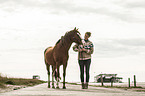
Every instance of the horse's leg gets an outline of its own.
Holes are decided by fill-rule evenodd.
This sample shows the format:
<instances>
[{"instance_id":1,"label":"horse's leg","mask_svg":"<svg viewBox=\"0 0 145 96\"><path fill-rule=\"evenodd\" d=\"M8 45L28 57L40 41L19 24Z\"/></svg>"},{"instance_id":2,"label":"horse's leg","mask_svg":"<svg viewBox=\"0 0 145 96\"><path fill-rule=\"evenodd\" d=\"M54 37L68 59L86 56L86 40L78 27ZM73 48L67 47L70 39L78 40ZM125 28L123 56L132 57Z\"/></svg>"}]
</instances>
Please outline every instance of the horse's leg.
<instances>
[{"instance_id":1,"label":"horse's leg","mask_svg":"<svg viewBox=\"0 0 145 96\"><path fill-rule=\"evenodd\" d=\"M55 88L54 83L54 77L55 67L52 66L52 88Z\"/></svg>"},{"instance_id":2,"label":"horse's leg","mask_svg":"<svg viewBox=\"0 0 145 96\"><path fill-rule=\"evenodd\" d=\"M56 83L57 87L55 88L59 89L59 65L57 63L57 70L56 74L57 78L57 85Z\"/></svg>"},{"instance_id":3,"label":"horse's leg","mask_svg":"<svg viewBox=\"0 0 145 96\"><path fill-rule=\"evenodd\" d=\"M63 64L63 89L66 89L65 82L66 70L67 62L64 66Z\"/></svg>"},{"instance_id":4,"label":"horse's leg","mask_svg":"<svg viewBox=\"0 0 145 96\"><path fill-rule=\"evenodd\" d=\"M50 66L51 65L47 64L47 68L48 76L48 88L50 88Z\"/></svg>"}]
</instances>

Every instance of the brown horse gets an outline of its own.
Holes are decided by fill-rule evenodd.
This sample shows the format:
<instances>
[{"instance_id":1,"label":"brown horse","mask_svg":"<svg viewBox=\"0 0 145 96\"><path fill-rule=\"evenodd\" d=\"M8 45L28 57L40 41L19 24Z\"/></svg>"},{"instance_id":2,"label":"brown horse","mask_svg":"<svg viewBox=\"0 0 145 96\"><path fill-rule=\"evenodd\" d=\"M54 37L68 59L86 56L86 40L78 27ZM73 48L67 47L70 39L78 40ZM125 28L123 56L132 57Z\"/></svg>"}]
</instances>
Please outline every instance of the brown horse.
<instances>
[{"instance_id":1,"label":"brown horse","mask_svg":"<svg viewBox=\"0 0 145 96\"><path fill-rule=\"evenodd\" d=\"M55 45L54 47L49 47L44 51L45 61L46 66L48 73L48 88L50 88L50 65L52 65L52 88L55 88L54 85L54 74L56 77L57 84L56 82L57 87L56 88L59 88L59 80L60 78L59 73L59 69L60 65L63 65L63 89L66 89L65 83L65 79L66 71L67 63L69 55L68 52L73 42L77 43L78 44L82 44L82 40L80 36L80 34L78 30L79 29L74 28L74 30L72 30L69 32L68 32L63 36L58 41Z\"/></svg>"}]
</instances>

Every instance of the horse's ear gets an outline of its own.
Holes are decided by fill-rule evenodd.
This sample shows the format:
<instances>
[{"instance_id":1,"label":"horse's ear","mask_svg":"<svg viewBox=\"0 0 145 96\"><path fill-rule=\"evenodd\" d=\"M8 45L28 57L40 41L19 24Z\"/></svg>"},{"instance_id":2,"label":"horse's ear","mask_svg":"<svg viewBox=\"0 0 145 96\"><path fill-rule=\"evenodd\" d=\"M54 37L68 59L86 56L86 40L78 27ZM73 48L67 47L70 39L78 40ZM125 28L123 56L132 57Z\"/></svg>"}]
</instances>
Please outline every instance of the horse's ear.
<instances>
[{"instance_id":1,"label":"horse's ear","mask_svg":"<svg viewBox=\"0 0 145 96\"><path fill-rule=\"evenodd\" d=\"M79 28L75 29L78 31Z\"/></svg>"},{"instance_id":2,"label":"horse's ear","mask_svg":"<svg viewBox=\"0 0 145 96\"><path fill-rule=\"evenodd\" d=\"M73 29L76 30L76 27Z\"/></svg>"}]
</instances>

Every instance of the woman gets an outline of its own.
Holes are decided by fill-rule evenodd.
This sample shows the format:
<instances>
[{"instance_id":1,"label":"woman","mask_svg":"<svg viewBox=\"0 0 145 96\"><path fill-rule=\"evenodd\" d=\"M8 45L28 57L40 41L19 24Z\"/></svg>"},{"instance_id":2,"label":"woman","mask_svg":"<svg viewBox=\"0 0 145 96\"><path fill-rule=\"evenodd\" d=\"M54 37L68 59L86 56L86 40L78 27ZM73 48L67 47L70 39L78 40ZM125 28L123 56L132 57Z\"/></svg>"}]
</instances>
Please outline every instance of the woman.
<instances>
[{"instance_id":1,"label":"woman","mask_svg":"<svg viewBox=\"0 0 145 96\"><path fill-rule=\"evenodd\" d=\"M91 32L86 32L84 38L83 42L82 40L83 44L84 45L75 45L73 46L73 50L76 52L78 52L78 61L80 68L80 76L82 85L82 89L88 89L89 76L89 72L91 61L91 54L93 53L94 49L93 43L88 39L91 35ZM85 83L84 80L84 69L85 71L85 75L86 79L85 77Z\"/></svg>"}]
</instances>

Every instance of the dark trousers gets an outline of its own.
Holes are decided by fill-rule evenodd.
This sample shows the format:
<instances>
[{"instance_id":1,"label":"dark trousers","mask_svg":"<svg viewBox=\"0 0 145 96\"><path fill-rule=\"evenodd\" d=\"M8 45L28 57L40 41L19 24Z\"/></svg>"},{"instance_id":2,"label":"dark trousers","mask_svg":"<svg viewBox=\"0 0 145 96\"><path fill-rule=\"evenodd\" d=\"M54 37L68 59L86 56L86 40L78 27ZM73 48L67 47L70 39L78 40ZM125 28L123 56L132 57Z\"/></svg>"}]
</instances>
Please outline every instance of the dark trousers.
<instances>
[{"instance_id":1,"label":"dark trousers","mask_svg":"<svg viewBox=\"0 0 145 96\"><path fill-rule=\"evenodd\" d=\"M89 83L89 72L91 61L91 59L87 59L89 60L79 60L78 63L79 61L80 70L80 74L81 82L84 82L84 71L85 69L85 74L86 78L85 78L87 83L88 81Z\"/></svg>"}]
</instances>

